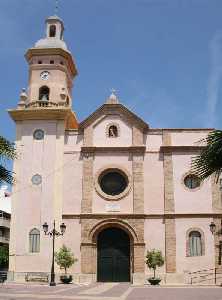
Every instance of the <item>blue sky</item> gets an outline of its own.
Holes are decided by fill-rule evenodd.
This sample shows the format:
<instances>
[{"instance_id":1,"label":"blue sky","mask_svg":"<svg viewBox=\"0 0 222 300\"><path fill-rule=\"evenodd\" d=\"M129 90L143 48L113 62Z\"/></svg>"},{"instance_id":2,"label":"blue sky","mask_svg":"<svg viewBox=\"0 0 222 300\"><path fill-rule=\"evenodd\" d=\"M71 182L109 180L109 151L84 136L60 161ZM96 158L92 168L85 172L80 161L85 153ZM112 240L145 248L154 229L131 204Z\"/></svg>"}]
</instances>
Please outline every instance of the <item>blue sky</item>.
<instances>
[{"instance_id":1,"label":"blue sky","mask_svg":"<svg viewBox=\"0 0 222 300\"><path fill-rule=\"evenodd\" d=\"M65 40L76 61L79 74L74 83L73 96L73 108L77 115L80 122L103 103L110 93L110 88L115 88L122 103L132 110L150 124L152 128L222 127L222 14L222 0L65 0L59 0L59 16L65 21ZM14 139L15 128L5 109L16 107L21 88L27 87L28 70L24 55L27 48L32 47L37 40L43 37L45 32L44 23L46 17L54 14L54 0L0 0L0 63L1 67L0 118L0 134L12 140Z\"/></svg>"}]
</instances>

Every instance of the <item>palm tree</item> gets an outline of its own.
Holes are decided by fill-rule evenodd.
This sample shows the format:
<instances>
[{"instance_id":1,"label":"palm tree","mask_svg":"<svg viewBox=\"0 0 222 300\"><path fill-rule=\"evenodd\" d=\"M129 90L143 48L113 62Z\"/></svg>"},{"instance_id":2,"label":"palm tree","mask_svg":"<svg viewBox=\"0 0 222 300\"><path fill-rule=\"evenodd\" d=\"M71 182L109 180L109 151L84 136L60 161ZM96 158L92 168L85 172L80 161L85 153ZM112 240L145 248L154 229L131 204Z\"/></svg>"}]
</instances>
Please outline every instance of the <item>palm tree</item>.
<instances>
[{"instance_id":1,"label":"palm tree","mask_svg":"<svg viewBox=\"0 0 222 300\"><path fill-rule=\"evenodd\" d=\"M12 184L14 181L13 173L4 166L6 161L9 160L16 158L16 153L14 144L10 142L6 139L4 137L0 136L0 184L4 183Z\"/></svg>"},{"instance_id":2,"label":"palm tree","mask_svg":"<svg viewBox=\"0 0 222 300\"><path fill-rule=\"evenodd\" d=\"M203 149L199 155L193 158L192 157L191 171L199 177L201 181L202 181L208 178L212 175L215 175L215 179L216 183L217 183L222 172L222 130L215 130L211 132L210 132L206 138L202 140L206 146Z\"/></svg>"}]
</instances>

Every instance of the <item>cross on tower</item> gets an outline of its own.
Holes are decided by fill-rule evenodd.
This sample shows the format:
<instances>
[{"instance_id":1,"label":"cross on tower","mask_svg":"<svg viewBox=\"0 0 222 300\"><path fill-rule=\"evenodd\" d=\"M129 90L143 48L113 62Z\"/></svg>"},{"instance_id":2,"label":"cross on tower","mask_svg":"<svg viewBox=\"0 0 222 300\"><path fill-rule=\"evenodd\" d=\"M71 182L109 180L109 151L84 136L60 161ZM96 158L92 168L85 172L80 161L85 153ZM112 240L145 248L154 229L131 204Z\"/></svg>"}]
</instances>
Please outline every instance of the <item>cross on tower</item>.
<instances>
[{"instance_id":1,"label":"cross on tower","mask_svg":"<svg viewBox=\"0 0 222 300\"><path fill-rule=\"evenodd\" d=\"M55 0L55 15L58 15L58 4L59 6L58 0Z\"/></svg>"},{"instance_id":2,"label":"cross on tower","mask_svg":"<svg viewBox=\"0 0 222 300\"><path fill-rule=\"evenodd\" d=\"M110 92L115 95L116 95L117 91L116 89L112 88L111 87Z\"/></svg>"}]
</instances>

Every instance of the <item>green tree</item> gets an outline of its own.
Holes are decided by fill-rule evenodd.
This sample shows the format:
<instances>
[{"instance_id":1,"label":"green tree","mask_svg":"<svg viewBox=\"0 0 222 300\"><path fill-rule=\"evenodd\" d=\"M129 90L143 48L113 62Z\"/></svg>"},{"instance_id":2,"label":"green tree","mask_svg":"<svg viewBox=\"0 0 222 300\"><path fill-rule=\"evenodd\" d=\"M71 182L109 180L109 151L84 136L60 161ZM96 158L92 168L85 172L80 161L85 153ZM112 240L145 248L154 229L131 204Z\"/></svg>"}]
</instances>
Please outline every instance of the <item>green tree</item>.
<instances>
[{"instance_id":1,"label":"green tree","mask_svg":"<svg viewBox=\"0 0 222 300\"><path fill-rule=\"evenodd\" d=\"M14 182L13 173L10 171L4 166L6 161L8 160L12 160L16 158L16 153L15 149L14 144L10 142L6 139L4 137L0 136L0 184L5 183L11 184Z\"/></svg>"},{"instance_id":2,"label":"green tree","mask_svg":"<svg viewBox=\"0 0 222 300\"><path fill-rule=\"evenodd\" d=\"M206 145L198 156L192 158L191 171L199 177L201 181L205 180L206 179L212 175L215 175L215 179L217 183L220 175L221 175L222 171L222 130L215 130L211 132L210 132L206 138L200 141L203 142L205 146Z\"/></svg>"},{"instance_id":3,"label":"green tree","mask_svg":"<svg viewBox=\"0 0 222 300\"><path fill-rule=\"evenodd\" d=\"M77 260L74 256L74 255L69 248L68 248L64 245L63 245L58 252L55 253L55 259L56 263L60 266L60 268L65 270L65 274L67 274L67 269L73 265Z\"/></svg>"},{"instance_id":4,"label":"green tree","mask_svg":"<svg viewBox=\"0 0 222 300\"><path fill-rule=\"evenodd\" d=\"M162 255L162 252L158 250L154 249L150 251L148 249L146 256L146 260L145 262L150 269L153 269L154 273L154 277L152 278L156 278L156 269L157 267L161 267L164 263L164 259Z\"/></svg>"},{"instance_id":5,"label":"green tree","mask_svg":"<svg viewBox=\"0 0 222 300\"><path fill-rule=\"evenodd\" d=\"M8 246L4 245L1 245L0 248L0 266L4 266L8 265L9 257L9 251Z\"/></svg>"}]
</instances>

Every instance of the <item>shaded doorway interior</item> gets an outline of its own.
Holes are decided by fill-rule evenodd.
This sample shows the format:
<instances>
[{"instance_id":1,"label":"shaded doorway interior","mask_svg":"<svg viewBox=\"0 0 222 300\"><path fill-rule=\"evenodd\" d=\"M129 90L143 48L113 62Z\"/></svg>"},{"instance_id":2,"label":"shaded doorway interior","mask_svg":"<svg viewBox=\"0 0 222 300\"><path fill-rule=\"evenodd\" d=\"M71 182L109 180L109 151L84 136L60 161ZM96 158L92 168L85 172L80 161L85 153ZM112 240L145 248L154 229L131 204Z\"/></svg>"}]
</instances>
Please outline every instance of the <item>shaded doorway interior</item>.
<instances>
[{"instance_id":1,"label":"shaded doorway interior","mask_svg":"<svg viewBox=\"0 0 222 300\"><path fill-rule=\"evenodd\" d=\"M107 228L100 232L98 236L97 243L97 280L100 282L130 282L130 239L128 235L124 230L117 228Z\"/></svg>"}]
</instances>

